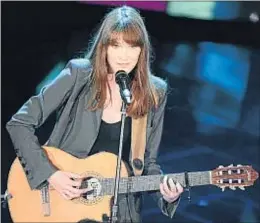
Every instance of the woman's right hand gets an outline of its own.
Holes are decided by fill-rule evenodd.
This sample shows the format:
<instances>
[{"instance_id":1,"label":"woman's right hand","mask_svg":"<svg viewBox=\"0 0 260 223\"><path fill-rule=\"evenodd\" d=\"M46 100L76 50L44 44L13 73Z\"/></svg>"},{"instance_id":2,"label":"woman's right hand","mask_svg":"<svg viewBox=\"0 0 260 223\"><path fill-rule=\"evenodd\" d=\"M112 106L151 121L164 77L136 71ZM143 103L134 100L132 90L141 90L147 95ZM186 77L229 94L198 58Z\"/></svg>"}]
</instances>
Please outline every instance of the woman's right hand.
<instances>
[{"instance_id":1,"label":"woman's right hand","mask_svg":"<svg viewBox=\"0 0 260 223\"><path fill-rule=\"evenodd\" d=\"M57 171L52 175L50 177L48 180L49 184L66 199L68 200L79 197L83 194L91 190L90 188L79 189L81 185L83 178L83 177L78 174L72 173L70 172L60 171L61 170Z\"/></svg>"}]
</instances>

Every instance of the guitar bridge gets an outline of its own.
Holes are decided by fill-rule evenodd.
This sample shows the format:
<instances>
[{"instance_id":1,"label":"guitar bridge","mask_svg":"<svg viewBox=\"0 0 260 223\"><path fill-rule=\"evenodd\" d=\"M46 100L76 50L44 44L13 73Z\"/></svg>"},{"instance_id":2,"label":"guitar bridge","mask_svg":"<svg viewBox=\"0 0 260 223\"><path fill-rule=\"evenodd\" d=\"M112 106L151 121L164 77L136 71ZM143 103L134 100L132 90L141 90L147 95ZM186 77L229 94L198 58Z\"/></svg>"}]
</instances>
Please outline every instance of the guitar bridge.
<instances>
[{"instance_id":1,"label":"guitar bridge","mask_svg":"<svg viewBox=\"0 0 260 223\"><path fill-rule=\"evenodd\" d=\"M49 191L49 187L50 186L46 185L41 189L42 206L44 216L50 216L50 206Z\"/></svg>"}]
</instances>

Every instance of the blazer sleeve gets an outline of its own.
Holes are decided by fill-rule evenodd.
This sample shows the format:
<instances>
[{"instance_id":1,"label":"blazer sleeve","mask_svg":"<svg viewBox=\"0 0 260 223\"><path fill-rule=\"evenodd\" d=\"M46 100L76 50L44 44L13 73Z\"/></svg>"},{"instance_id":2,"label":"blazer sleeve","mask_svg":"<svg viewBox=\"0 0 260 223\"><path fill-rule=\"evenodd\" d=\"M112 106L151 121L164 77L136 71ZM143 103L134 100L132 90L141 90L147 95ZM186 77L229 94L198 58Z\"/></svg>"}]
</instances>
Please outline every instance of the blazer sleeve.
<instances>
[{"instance_id":1,"label":"blazer sleeve","mask_svg":"<svg viewBox=\"0 0 260 223\"><path fill-rule=\"evenodd\" d=\"M52 112L59 108L69 95L76 81L77 69L73 68L73 62L69 61L65 68L60 73L56 79L50 84L42 88L39 94L30 98L12 117L6 124L6 128L13 143L14 148L18 158L25 171L31 189L38 189L57 169L50 163L35 134L35 130L41 126Z\"/></svg>"},{"instance_id":2,"label":"blazer sleeve","mask_svg":"<svg viewBox=\"0 0 260 223\"><path fill-rule=\"evenodd\" d=\"M151 132L148 136L147 144L144 161L144 174L147 175L151 175L162 174L162 171L159 164L157 164L157 157L162 135L164 118L165 108L167 100L167 93L165 93L162 99L159 107L155 110L151 128ZM172 218L178 205L180 198L176 201L172 203L168 203L168 202L164 200L159 190L155 192L153 190L152 192L148 192L156 202L163 214Z\"/></svg>"}]
</instances>

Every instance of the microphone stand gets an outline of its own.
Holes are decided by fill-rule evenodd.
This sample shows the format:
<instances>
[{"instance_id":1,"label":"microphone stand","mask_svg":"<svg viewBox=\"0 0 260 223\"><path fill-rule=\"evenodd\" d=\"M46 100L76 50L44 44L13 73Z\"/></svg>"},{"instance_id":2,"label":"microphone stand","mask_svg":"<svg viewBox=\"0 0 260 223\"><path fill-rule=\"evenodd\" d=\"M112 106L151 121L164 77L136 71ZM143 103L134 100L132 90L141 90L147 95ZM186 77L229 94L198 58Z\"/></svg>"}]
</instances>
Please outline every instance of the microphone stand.
<instances>
[{"instance_id":1,"label":"microphone stand","mask_svg":"<svg viewBox=\"0 0 260 223\"><path fill-rule=\"evenodd\" d=\"M122 150L123 144L123 139L124 127L126 115L126 104L123 99L123 101L121 110L122 116L121 128L120 132L119 151L117 159L116 174L114 190L114 195L111 218L111 223L116 223L117 221L118 203L119 184L121 171Z\"/></svg>"}]
</instances>

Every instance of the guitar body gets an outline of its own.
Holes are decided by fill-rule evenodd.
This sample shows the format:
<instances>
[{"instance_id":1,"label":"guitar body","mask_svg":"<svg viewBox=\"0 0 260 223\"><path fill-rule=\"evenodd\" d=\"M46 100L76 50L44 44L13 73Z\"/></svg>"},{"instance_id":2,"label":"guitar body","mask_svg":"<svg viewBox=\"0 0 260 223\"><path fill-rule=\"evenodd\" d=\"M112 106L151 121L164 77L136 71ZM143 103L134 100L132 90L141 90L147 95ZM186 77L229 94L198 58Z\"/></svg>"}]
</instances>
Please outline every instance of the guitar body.
<instances>
[{"instance_id":1,"label":"guitar body","mask_svg":"<svg viewBox=\"0 0 260 223\"><path fill-rule=\"evenodd\" d=\"M65 200L55 189L49 189L50 211L50 216L44 216L41 192L40 190L31 190L23 169L18 159L16 158L13 163L9 172L7 190L8 188L8 193L12 195L12 198L8 201L9 209L13 222L77 222L83 219L89 219L102 222L104 215L110 218L111 204L111 200L112 196L107 195L94 198L89 200L83 197L71 200ZM117 156L110 153L102 152L84 159L78 159L59 149L52 147L43 147L46 152L49 159L58 169L80 174L86 176L100 179L105 178L115 178ZM122 161L121 170L121 177L128 177L128 172L124 163Z\"/></svg>"},{"instance_id":2,"label":"guitar body","mask_svg":"<svg viewBox=\"0 0 260 223\"><path fill-rule=\"evenodd\" d=\"M17 158L14 161L9 172L7 187L8 193L11 197L8 201L9 209L13 222L64 222L78 222L81 220L93 220L97 222L102 222L107 221L111 214L112 199L117 160L117 156L111 153L103 152L93 155L84 159L78 159L59 149L52 147L43 147L50 161L60 170L81 174L85 179L82 185L85 188L90 186L92 189L92 193L87 193L79 198L71 200L65 200L55 189L48 188L50 213L46 215L46 202L43 206L44 197L40 190L31 190L22 166ZM228 167L220 166L214 170L193 172L188 173L189 183L190 187L213 184L219 187L224 191L227 186L234 191L237 187L245 191L245 187L253 185L255 180L260 176L251 166L247 166L237 165L238 166L229 165ZM139 176L129 177L127 167L123 161L121 165L120 193L139 192L144 191L159 190L161 175ZM186 173L177 174L168 174L168 176L182 185L186 185Z\"/></svg>"}]
</instances>

